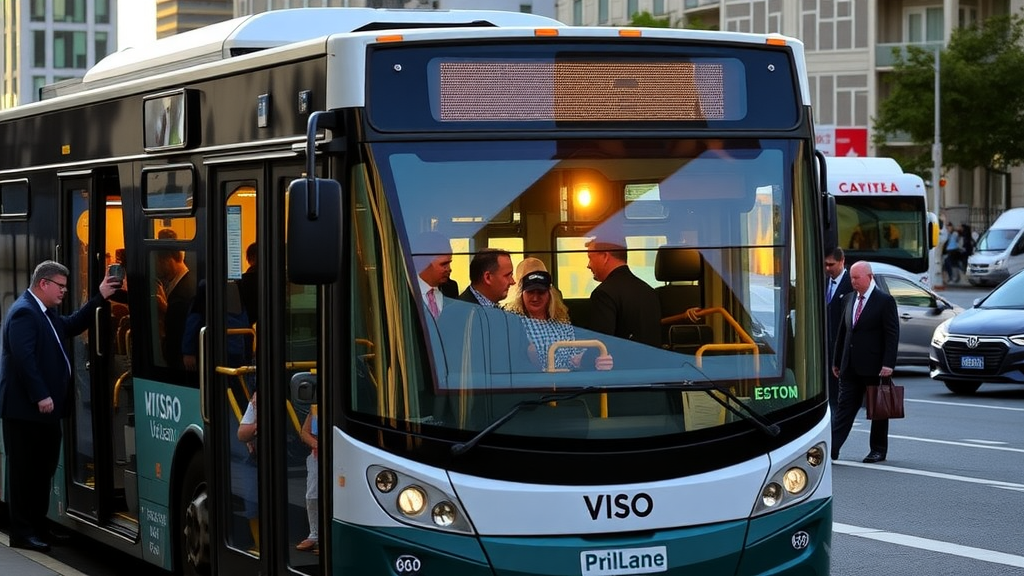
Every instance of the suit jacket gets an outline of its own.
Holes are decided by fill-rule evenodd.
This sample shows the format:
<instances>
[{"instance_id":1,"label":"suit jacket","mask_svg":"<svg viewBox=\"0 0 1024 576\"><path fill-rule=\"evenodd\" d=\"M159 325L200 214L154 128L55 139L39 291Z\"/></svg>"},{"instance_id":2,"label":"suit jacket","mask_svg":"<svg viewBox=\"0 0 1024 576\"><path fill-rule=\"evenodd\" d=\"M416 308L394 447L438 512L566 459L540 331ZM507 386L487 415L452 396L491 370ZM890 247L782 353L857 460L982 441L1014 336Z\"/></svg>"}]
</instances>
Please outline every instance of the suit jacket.
<instances>
[{"instance_id":1,"label":"suit jacket","mask_svg":"<svg viewBox=\"0 0 1024 576\"><path fill-rule=\"evenodd\" d=\"M843 298L843 312L836 339L832 363L840 368L840 377L847 373L863 377L877 377L882 367L886 366L894 368L896 364L899 335L899 320L896 303L893 297L876 286L865 303L858 321L854 326L852 318L858 295L857 291L852 291Z\"/></svg>"},{"instance_id":2,"label":"suit jacket","mask_svg":"<svg viewBox=\"0 0 1024 576\"><path fill-rule=\"evenodd\" d=\"M181 278L170 293L166 294L167 306L164 318L164 337L162 349L167 366L172 368L183 369L182 345L187 317L196 293L196 283L195 278L189 270Z\"/></svg>"},{"instance_id":3,"label":"suit jacket","mask_svg":"<svg viewBox=\"0 0 1024 576\"><path fill-rule=\"evenodd\" d=\"M833 354L837 335L842 318L844 308L843 303L843 296L854 290L850 281L850 275L847 270L840 280L837 285L831 301L827 303L826 309L827 337L827 352L830 360Z\"/></svg>"},{"instance_id":4,"label":"suit jacket","mask_svg":"<svg viewBox=\"0 0 1024 576\"><path fill-rule=\"evenodd\" d=\"M76 335L88 328L93 316L93 312L103 301L102 296L97 295L76 312L65 317L54 313L49 317L40 309L35 297L27 291L9 308L2 330L2 348L0 352L0 417L43 422L57 421L68 413L69 407L68 396L71 380L68 364L72 350L68 338ZM48 397L54 401L54 410L48 414L39 413L38 402ZM63 349L54 335L54 330L60 337Z\"/></svg>"},{"instance_id":5,"label":"suit jacket","mask_svg":"<svg viewBox=\"0 0 1024 576\"><path fill-rule=\"evenodd\" d=\"M653 288L645 282L634 275L627 266L621 266L611 272L592 293L590 297L590 330L659 347L661 343L661 311L658 297Z\"/></svg>"}]
</instances>

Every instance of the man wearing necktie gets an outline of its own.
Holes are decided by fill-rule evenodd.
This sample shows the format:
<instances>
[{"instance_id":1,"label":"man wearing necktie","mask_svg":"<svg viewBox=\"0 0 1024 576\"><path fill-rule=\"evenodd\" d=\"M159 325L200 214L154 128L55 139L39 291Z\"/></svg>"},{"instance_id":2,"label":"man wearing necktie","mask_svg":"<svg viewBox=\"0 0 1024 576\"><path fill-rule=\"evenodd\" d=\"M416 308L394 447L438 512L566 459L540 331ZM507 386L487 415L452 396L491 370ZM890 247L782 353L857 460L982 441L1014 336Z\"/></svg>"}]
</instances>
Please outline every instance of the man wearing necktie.
<instances>
[{"instance_id":1,"label":"man wearing necktie","mask_svg":"<svg viewBox=\"0 0 1024 576\"><path fill-rule=\"evenodd\" d=\"M832 363L832 372L839 380L838 408L833 416L831 458L837 460L841 448L852 428L854 420L863 402L866 386L878 384L880 377L891 376L896 363L899 335L899 319L896 303L893 297L877 287L869 262L859 261L850 268L850 279L853 291L843 298L843 309L838 329ZM870 452L862 461L866 463L877 463L885 460L887 455L888 420L872 420L869 440Z\"/></svg>"},{"instance_id":2,"label":"man wearing necktie","mask_svg":"<svg viewBox=\"0 0 1024 576\"><path fill-rule=\"evenodd\" d=\"M420 293L430 315L436 319L440 314L444 306L444 296L453 297L445 288L452 282L450 278L451 274L452 253L449 241L437 232L426 232L417 237L413 249L418 255L413 258L418 272L418 282Z\"/></svg>"},{"instance_id":3,"label":"man wearing necktie","mask_svg":"<svg viewBox=\"0 0 1024 576\"><path fill-rule=\"evenodd\" d=\"M842 248L836 247L826 255L824 262L826 273L826 285L825 289L826 305L826 328L827 332L826 347L826 369L828 376L828 390L830 407L834 416L838 408L839 380L831 371L833 351L840 322L842 318L842 297L852 290L849 276L846 272L845 265L845 256Z\"/></svg>"},{"instance_id":4,"label":"man wearing necktie","mask_svg":"<svg viewBox=\"0 0 1024 576\"><path fill-rule=\"evenodd\" d=\"M8 310L2 329L2 350L0 354L0 415L7 458L9 479L8 507L11 520L10 546L44 552L49 550L46 519L53 476L59 459L62 433L61 420L69 410L72 369L67 351L67 338L79 334L89 327L95 310L120 287L120 280L109 275L99 286L99 294L70 316L60 316L57 310L68 291L68 269L60 263L46 260L36 267L31 279L31 286Z\"/></svg>"}]
</instances>

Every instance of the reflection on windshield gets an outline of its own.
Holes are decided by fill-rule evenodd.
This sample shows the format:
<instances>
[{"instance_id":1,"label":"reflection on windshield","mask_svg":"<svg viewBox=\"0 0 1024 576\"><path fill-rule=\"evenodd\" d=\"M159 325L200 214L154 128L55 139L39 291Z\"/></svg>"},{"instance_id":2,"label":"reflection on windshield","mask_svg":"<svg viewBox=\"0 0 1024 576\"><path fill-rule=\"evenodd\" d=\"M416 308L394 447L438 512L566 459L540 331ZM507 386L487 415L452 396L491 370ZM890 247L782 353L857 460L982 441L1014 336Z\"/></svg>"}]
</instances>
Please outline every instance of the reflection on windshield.
<instances>
[{"instance_id":1,"label":"reflection on windshield","mask_svg":"<svg viewBox=\"0 0 1024 576\"><path fill-rule=\"evenodd\" d=\"M388 201L401 218L392 232L402 247L402 269L412 290L399 295L404 316L376 320L372 293L364 306L366 339L374 340L374 322L390 322L376 331L407 342L407 351L422 351L423 376L408 369L389 389L381 346L364 367L377 395L357 402L358 409L424 424L480 431L526 399L532 408L501 427L500 434L632 437L697 429L732 422L734 418L704 391L649 391L657 383L689 381L714 382L749 403L754 412L767 413L819 394L820 383L798 385L794 376L790 256L792 151L788 142L602 141L551 142L395 143L373 145ZM609 392L580 394L560 402L531 402L547 394L592 388ZM377 267L366 249L360 252L363 270Z\"/></svg>"}]
</instances>

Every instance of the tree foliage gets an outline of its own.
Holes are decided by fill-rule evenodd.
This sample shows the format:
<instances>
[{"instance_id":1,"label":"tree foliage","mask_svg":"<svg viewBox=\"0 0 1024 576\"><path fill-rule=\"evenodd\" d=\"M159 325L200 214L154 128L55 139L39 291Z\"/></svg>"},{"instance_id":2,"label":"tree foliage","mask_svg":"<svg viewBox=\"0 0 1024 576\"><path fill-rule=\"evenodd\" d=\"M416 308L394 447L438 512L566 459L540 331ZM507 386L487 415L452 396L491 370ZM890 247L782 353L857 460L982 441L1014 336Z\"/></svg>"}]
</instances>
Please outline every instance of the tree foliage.
<instances>
[{"instance_id":1,"label":"tree foliage","mask_svg":"<svg viewBox=\"0 0 1024 576\"><path fill-rule=\"evenodd\" d=\"M633 14L630 20L629 26L636 27L659 28L669 28L671 27L669 18L656 18L649 12L646 11Z\"/></svg>"},{"instance_id":2,"label":"tree foliage","mask_svg":"<svg viewBox=\"0 0 1024 576\"><path fill-rule=\"evenodd\" d=\"M978 26L955 30L947 47L940 52L940 119L944 166L958 166L971 169L981 167L1001 170L1024 163L1024 74L1024 18L1020 15L990 17ZM914 142L923 145L915 157L906 159L909 166L931 166L931 147L934 141L934 51L909 45L906 54L897 54L893 72L889 76L891 89L889 97L880 103L875 121L875 144L884 144L897 132L908 133Z\"/></svg>"}]
</instances>

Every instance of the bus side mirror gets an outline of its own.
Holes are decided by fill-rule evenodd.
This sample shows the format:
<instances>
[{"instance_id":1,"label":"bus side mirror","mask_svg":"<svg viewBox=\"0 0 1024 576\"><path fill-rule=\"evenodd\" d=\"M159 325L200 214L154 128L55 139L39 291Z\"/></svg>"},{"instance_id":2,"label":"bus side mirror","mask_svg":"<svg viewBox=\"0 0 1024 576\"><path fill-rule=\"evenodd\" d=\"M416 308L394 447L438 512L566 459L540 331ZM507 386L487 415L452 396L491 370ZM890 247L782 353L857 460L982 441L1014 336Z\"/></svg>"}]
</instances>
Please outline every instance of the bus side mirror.
<instances>
[{"instance_id":1,"label":"bus side mirror","mask_svg":"<svg viewBox=\"0 0 1024 576\"><path fill-rule=\"evenodd\" d=\"M300 372L293 375L290 382L290 397L293 403L306 404L315 404L318 400L317 376L310 372Z\"/></svg>"},{"instance_id":2,"label":"bus side mirror","mask_svg":"<svg viewBox=\"0 0 1024 576\"><path fill-rule=\"evenodd\" d=\"M341 186L336 180L315 178L293 180L288 189L287 244L287 270L290 281L297 284L331 284L339 278L341 266L342 232Z\"/></svg>"}]
</instances>

